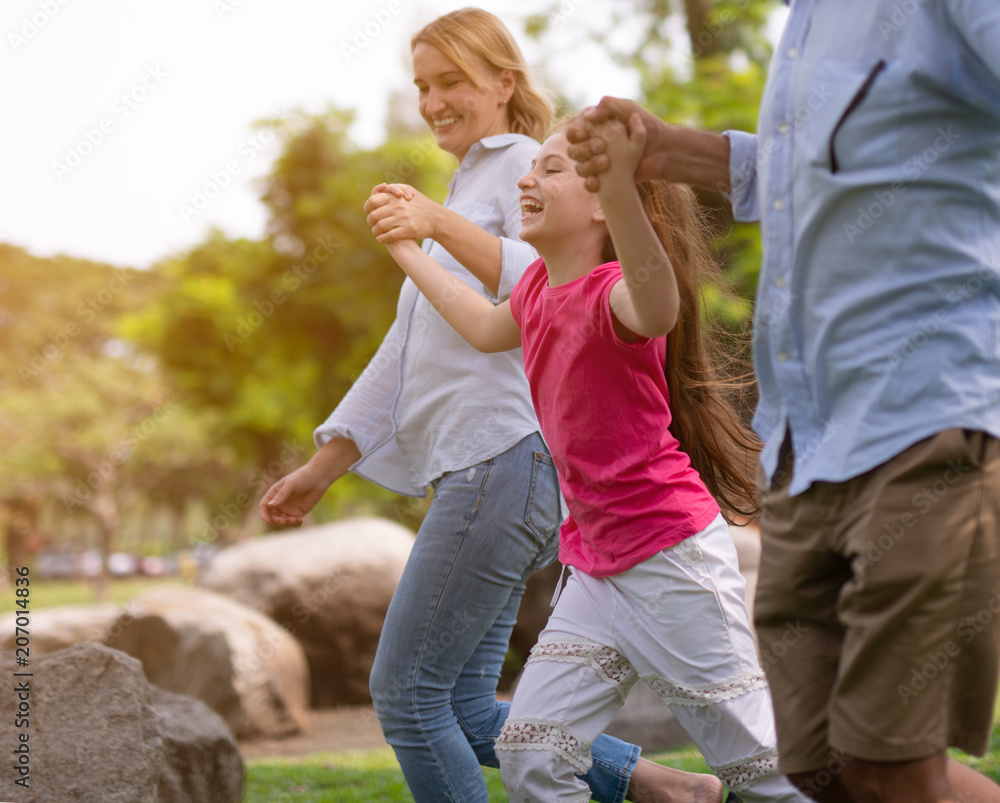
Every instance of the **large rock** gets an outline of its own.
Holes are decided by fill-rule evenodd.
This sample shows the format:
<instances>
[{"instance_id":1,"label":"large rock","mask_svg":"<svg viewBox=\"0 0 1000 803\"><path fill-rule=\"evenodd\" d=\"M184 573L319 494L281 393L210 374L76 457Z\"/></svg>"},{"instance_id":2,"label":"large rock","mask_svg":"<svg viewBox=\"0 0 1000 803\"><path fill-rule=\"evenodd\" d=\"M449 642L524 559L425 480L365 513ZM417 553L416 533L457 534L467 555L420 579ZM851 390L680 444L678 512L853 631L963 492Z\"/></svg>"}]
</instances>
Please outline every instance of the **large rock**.
<instances>
[{"instance_id":1,"label":"large rock","mask_svg":"<svg viewBox=\"0 0 1000 803\"><path fill-rule=\"evenodd\" d=\"M80 642L103 642L110 628L122 613L121 606L109 603L85 605L61 606L32 610L30 614L30 650L32 655L48 654ZM15 619L19 615L15 612L0 617L0 650L12 651L16 645Z\"/></svg>"},{"instance_id":2,"label":"large rock","mask_svg":"<svg viewBox=\"0 0 1000 803\"><path fill-rule=\"evenodd\" d=\"M150 682L165 689L195 697L220 714L234 734L242 738L280 736L300 731L308 704L308 669L302 648L293 636L263 615L228 598L201 589L171 588L152 591L133 599L109 633L106 643L139 659Z\"/></svg>"},{"instance_id":3,"label":"large rock","mask_svg":"<svg viewBox=\"0 0 1000 803\"><path fill-rule=\"evenodd\" d=\"M244 768L236 740L222 718L201 701L151 686L151 703L163 741L165 759L159 779L157 803L239 803L243 793Z\"/></svg>"},{"instance_id":4,"label":"large rock","mask_svg":"<svg viewBox=\"0 0 1000 803\"><path fill-rule=\"evenodd\" d=\"M138 660L95 643L78 644L31 662L26 670L4 666L3 676L15 684L28 684L22 701L8 687L0 696L0 739L5 757L0 763L0 799L22 803L157 803L157 786L165 761L163 742L153 709L149 705L150 690ZM18 766L26 768L28 789L18 784ZM14 671L29 671L32 677L13 677ZM27 726L18 727L26 718Z\"/></svg>"},{"instance_id":5,"label":"large rock","mask_svg":"<svg viewBox=\"0 0 1000 803\"><path fill-rule=\"evenodd\" d=\"M386 611L415 539L411 531L399 524L376 518L358 518L290 533L272 535L227 548L214 557L203 578L203 585L269 615L302 642L309 662L312 686L312 704L316 707L369 701L368 679Z\"/></svg>"},{"instance_id":6,"label":"large rock","mask_svg":"<svg viewBox=\"0 0 1000 803\"><path fill-rule=\"evenodd\" d=\"M28 727L16 728L17 704L13 695L0 695L0 735L11 750L22 743L20 734L27 734L27 788L16 784L18 759L0 762L0 799L37 803L116 803L238 803L243 793L243 765L235 739L221 718L200 701L150 686L137 659L95 643L81 643L53 653L20 670L2 660L5 676L17 671L31 671L31 677L15 679L28 682Z\"/></svg>"}]
</instances>

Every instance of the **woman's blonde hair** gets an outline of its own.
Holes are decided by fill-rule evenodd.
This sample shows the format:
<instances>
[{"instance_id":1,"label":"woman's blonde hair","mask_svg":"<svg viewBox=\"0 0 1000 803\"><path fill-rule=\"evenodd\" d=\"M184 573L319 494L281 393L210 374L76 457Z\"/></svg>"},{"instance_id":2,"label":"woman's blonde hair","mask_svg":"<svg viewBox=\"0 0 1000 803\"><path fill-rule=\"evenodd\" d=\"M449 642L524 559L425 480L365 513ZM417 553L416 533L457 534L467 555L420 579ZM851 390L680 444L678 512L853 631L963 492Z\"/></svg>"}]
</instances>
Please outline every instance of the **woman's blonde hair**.
<instances>
[{"instance_id":1,"label":"woman's blonde hair","mask_svg":"<svg viewBox=\"0 0 1000 803\"><path fill-rule=\"evenodd\" d=\"M474 8L462 8L439 17L417 32L411 39L411 52L420 42L435 47L452 61L478 86L476 79L477 68L485 67L496 74L505 69L512 71L515 77L514 91L507 105L508 123L512 132L526 135L541 142L552 125L554 112L553 105L546 93L532 82L526 63L520 49L510 32L499 18L485 10Z\"/></svg>"}]
</instances>

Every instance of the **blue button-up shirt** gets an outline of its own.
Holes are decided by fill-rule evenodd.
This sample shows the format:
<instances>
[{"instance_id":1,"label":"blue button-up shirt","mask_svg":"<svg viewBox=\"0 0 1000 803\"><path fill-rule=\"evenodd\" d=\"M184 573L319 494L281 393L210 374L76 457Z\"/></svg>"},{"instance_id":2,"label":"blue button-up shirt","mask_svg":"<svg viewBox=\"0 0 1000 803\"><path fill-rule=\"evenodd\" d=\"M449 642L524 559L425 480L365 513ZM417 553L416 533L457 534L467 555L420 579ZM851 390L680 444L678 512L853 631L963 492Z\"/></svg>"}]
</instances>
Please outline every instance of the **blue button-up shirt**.
<instances>
[{"instance_id":1,"label":"blue button-up shirt","mask_svg":"<svg viewBox=\"0 0 1000 803\"><path fill-rule=\"evenodd\" d=\"M313 432L319 448L333 437L351 438L363 456L350 470L401 495L426 496L426 486L444 473L475 465L507 450L538 428L523 365L522 349L490 354L480 353L471 347L448 325L408 277L402 285L397 308L397 317L375 356L327 420ZM471 147L453 177L444 205L501 239L501 271L497 298L436 241L424 239L423 249L454 276L496 302L508 298L515 283L538 254L518 238L521 214L516 181L528 170L539 144L524 135L509 133L484 138Z\"/></svg>"},{"instance_id":2,"label":"blue button-up shirt","mask_svg":"<svg viewBox=\"0 0 1000 803\"><path fill-rule=\"evenodd\" d=\"M757 136L730 131L732 198L736 219L761 221L764 253L755 309L754 358L761 395L753 425L765 443L761 461L768 478L774 478L782 439L789 430L796 459L790 493L799 493L816 481L844 481L875 467L919 440L950 427L985 430L1000 438L1000 1L985 0L793 0L784 34L773 58L761 107Z\"/></svg>"}]
</instances>

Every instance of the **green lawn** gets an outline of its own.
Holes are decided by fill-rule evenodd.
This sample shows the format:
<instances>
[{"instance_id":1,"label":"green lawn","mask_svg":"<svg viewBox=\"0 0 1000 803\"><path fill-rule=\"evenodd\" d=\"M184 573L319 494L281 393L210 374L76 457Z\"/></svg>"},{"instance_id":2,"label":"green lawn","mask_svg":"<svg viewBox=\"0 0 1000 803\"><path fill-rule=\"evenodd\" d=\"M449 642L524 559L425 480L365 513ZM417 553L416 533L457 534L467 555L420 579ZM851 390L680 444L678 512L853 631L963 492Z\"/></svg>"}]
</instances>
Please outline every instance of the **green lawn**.
<instances>
[{"instance_id":1,"label":"green lawn","mask_svg":"<svg viewBox=\"0 0 1000 803\"><path fill-rule=\"evenodd\" d=\"M363 752L319 753L300 759L268 759L248 762L243 803L274 803L278 801L302 803L401 803L413 801L391 749L387 747ZM684 770L706 772L707 768L700 754L693 746L679 751L648 756L661 763ZM484 768L490 803L507 803L508 799L497 770Z\"/></svg>"},{"instance_id":2,"label":"green lawn","mask_svg":"<svg viewBox=\"0 0 1000 803\"><path fill-rule=\"evenodd\" d=\"M301 759L268 759L248 762L243 803L272 803L288 801L296 803L404 803L413 801L391 749L387 747L364 752L318 753ZM955 757L979 770L1000 784L1000 724L994 727L989 751L983 759L973 760L963 754L954 753ZM699 752L692 746L680 750L647 756L661 764L689 771L708 772L707 768ZM507 803L508 799L496 770L484 769L490 803Z\"/></svg>"},{"instance_id":3,"label":"green lawn","mask_svg":"<svg viewBox=\"0 0 1000 803\"><path fill-rule=\"evenodd\" d=\"M82 580L42 580L32 577L29 587L30 595L30 606L32 610L63 605L89 604L97 602L95 588L92 581ZM121 604L148 590L175 585L190 585L177 578L163 578L138 577L115 579L109 585L109 602ZM17 597L12 583L0 596L0 614L15 611Z\"/></svg>"}]
</instances>

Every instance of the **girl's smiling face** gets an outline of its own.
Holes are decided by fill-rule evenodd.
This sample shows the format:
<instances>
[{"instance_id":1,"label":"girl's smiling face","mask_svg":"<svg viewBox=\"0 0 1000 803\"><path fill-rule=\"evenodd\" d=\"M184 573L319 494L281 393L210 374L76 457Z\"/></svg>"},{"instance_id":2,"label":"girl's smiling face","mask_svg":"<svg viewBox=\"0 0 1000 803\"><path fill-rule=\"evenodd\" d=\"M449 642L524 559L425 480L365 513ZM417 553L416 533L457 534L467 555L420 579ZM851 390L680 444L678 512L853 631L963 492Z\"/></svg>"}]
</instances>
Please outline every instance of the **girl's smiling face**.
<instances>
[{"instance_id":1,"label":"girl's smiling face","mask_svg":"<svg viewBox=\"0 0 1000 803\"><path fill-rule=\"evenodd\" d=\"M576 173L575 163L568 155L568 141L563 131L558 131L550 136L542 145L528 172L517 181L520 192L521 220L520 238L534 246L545 259L544 248L566 238L597 235L607 237L600 205L596 195L585 188L583 178Z\"/></svg>"},{"instance_id":2,"label":"girl's smiling face","mask_svg":"<svg viewBox=\"0 0 1000 803\"><path fill-rule=\"evenodd\" d=\"M484 67L471 77L438 48L421 41L413 49L414 82L418 89L420 113L434 133L439 147L455 155L461 161L472 146L483 138L510 131L506 105L514 89L514 76L508 69L495 75Z\"/></svg>"}]
</instances>

